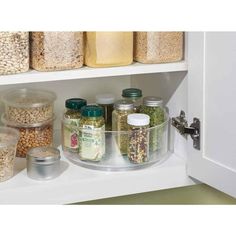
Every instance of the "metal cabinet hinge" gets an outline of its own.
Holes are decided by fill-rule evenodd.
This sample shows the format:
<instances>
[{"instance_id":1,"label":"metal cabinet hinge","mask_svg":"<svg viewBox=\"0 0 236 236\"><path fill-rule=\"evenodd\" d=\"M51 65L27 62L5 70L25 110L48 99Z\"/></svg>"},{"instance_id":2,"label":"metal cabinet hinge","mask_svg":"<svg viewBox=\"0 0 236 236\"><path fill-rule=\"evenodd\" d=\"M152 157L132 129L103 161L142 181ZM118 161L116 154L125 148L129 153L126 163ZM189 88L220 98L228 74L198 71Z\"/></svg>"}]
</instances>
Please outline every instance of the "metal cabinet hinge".
<instances>
[{"instance_id":1,"label":"metal cabinet hinge","mask_svg":"<svg viewBox=\"0 0 236 236\"><path fill-rule=\"evenodd\" d=\"M181 111L179 116L177 117L172 118L172 125L178 130L180 134L186 137L188 136L186 135L190 135L193 140L193 147L198 150L200 150L200 121L198 118L194 118L193 121L193 123L189 126L188 127L188 123L185 117L185 112L183 111Z\"/></svg>"}]
</instances>

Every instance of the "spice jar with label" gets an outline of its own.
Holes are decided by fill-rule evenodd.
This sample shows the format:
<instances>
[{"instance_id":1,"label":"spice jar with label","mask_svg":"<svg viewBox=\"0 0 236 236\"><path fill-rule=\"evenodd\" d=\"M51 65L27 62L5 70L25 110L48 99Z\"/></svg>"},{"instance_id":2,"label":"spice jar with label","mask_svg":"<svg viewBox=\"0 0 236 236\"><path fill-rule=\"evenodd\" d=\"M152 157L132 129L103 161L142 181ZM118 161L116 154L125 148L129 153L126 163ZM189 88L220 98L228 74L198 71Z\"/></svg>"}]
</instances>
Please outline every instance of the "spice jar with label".
<instances>
[{"instance_id":1,"label":"spice jar with label","mask_svg":"<svg viewBox=\"0 0 236 236\"><path fill-rule=\"evenodd\" d=\"M67 99L65 103L66 110L63 117L62 126L62 147L64 151L74 152L78 152L79 144L79 123L81 118L81 114L80 111L82 107L87 105L87 101L85 99L79 98L70 98L72 99Z\"/></svg>"},{"instance_id":2,"label":"spice jar with label","mask_svg":"<svg viewBox=\"0 0 236 236\"><path fill-rule=\"evenodd\" d=\"M95 105L88 105L81 108L81 113L82 117L80 121L79 145L79 156L81 160L88 161L100 161L103 157L105 153L105 122L103 116L103 108Z\"/></svg>"},{"instance_id":3,"label":"spice jar with label","mask_svg":"<svg viewBox=\"0 0 236 236\"><path fill-rule=\"evenodd\" d=\"M127 153L127 146L128 136L126 132L121 132L124 131L128 131L128 127L127 120L128 115L134 113L134 103L125 99L117 101L114 105L114 110L112 114L112 130L115 131L121 131L116 134L116 139L118 147L119 148L122 155L126 155Z\"/></svg>"},{"instance_id":4,"label":"spice jar with label","mask_svg":"<svg viewBox=\"0 0 236 236\"><path fill-rule=\"evenodd\" d=\"M165 121L165 114L163 106L163 101L161 98L153 96L148 96L143 98L143 106L141 106L141 112L150 116L150 127L155 127L151 129L150 130L150 150L152 151L156 151L156 150L161 148L161 139L163 131L161 127L157 127Z\"/></svg>"},{"instance_id":5,"label":"spice jar with label","mask_svg":"<svg viewBox=\"0 0 236 236\"><path fill-rule=\"evenodd\" d=\"M149 149L149 133L148 129L150 121L150 117L148 115L139 113L141 114L132 114L128 115L128 117L127 122L129 126L128 143L128 157L131 163L139 164L148 161Z\"/></svg>"},{"instance_id":6,"label":"spice jar with label","mask_svg":"<svg viewBox=\"0 0 236 236\"><path fill-rule=\"evenodd\" d=\"M100 94L96 96L96 103L103 108L104 117L105 121L105 128L107 131L111 131L112 129L112 115L115 99L114 95L110 94Z\"/></svg>"},{"instance_id":7,"label":"spice jar with label","mask_svg":"<svg viewBox=\"0 0 236 236\"><path fill-rule=\"evenodd\" d=\"M139 111L141 104L142 94L142 90L141 90L137 88L129 88L122 90L122 97L133 102L134 104L134 108L135 112L139 112Z\"/></svg>"}]
</instances>

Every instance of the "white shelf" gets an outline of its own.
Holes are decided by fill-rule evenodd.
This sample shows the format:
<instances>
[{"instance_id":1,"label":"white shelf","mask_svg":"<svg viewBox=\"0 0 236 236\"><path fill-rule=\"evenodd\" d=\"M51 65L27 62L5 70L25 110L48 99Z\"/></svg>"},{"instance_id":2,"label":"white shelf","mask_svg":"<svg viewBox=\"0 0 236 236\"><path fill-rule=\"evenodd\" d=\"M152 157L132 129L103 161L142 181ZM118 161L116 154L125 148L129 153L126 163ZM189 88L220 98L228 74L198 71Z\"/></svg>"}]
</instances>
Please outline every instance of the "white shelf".
<instances>
[{"instance_id":1,"label":"white shelf","mask_svg":"<svg viewBox=\"0 0 236 236\"><path fill-rule=\"evenodd\" d=\"M148 64L134 63L128 66L115 67L103 68L95 68L83 67L79 69L75 70L60 71L50 72L38 72L34 70L24 73L19 74L9 75L0 76L0 85L20 84L29 83L43 82L54 81L68 80L79 79L93 78L106 77L126 75L144 74L157 73L168 72L183 71L187 71L187 61L181 61L176 63L154 64Z\"/></svg>"},{"instance_id":2,"label":"white shelf","mask_svg":"<svg viewBox=\"0 0 236 236\"><path fill-rule=\"evenodd\" d=\"M25 166L25 159L18 158L16 165L17 167L15 176L11 179L5 182L0 183L0 204L65 204L85 201L112 197L132 194L171 188L190 185L195 183L191 179L187 177L185 167L185 162L181 159L173 154L168 160L160 165L155 165L145 169L126 172L105 172L86 169L75 165L62 158L63 165L66 169L58 178L48 181L36 181L27 177Z\"/></svg>"}]
</instances>

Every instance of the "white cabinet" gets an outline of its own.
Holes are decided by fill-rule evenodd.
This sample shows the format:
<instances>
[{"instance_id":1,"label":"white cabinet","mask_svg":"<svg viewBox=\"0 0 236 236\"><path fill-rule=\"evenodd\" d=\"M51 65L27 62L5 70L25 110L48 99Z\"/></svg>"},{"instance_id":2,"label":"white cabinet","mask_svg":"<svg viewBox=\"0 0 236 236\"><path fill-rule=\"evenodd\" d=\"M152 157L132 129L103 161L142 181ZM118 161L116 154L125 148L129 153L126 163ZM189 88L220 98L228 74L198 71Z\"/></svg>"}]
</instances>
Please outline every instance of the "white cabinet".
<instances>
[{"instance_id":1,"label":"white cabinet","mask_svg":"<svg viewBox=\"0 0 236 236\"><path fill-rule=\"evenodd\" d=\"M172 118L178 116L181 110L185 111L189 126L195 117L200 120L200 150L193 149L193 141L190 136L186 138L180 134L174 127L171 128L169 149L170 153L169 159L160 165L154 165L145 169L126 172L110 172L94 171L79 167L63 159L63 165L64 171L60 177L48 182L40 182L29 179L26 175L24 160L19 158L15 177L10 180L0 184L0 203L39 203L62 204L131 194L190 185L201 181L231 195L236 197L236 138L236 130L233 120L236 114L236 107L233 102L236 97L236 81L234 77L236 70L236 33L186 33L185 60L181 62L155 65L147 65L135 63L131 66L98 69L84 68L78 70L57 72L47 72L41 73L33 71L23 74L0 77L0 91L10 87L32 87L52 89L59 95L56 103L57 119L56 128L60 130L60 115L63 109L65 99L74 96L87 97L89 102L93 102L96 92L111 92L118 96L123 88L130 87L140 87L145 95L157 95L162 96Z\"/></svg>"}]
</instances>

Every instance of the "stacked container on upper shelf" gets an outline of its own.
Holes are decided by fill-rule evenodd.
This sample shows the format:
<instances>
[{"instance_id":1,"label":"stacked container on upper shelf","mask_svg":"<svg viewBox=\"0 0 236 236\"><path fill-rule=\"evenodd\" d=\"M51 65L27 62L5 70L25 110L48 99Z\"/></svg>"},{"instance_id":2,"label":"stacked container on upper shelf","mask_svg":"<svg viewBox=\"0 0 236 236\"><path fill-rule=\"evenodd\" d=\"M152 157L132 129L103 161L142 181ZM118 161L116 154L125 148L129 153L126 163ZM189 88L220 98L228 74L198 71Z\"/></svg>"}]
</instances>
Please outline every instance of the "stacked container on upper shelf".
<instances>
[{"instance_id":1,"label":"stacked container on upper shelf","mask_svg":"<svg viewBox=\"0 0 236 236\"><path fill-rule=\"evenodd\" d=\"M163 63L174 62L179 61L183 59L183 32L134 32L134 60L143 63Z\"/></svg>"},{"instance_id":2,"label":"stacked container on upper shelf","mask_svg":"<svg viewBox=\"0 0 236 236\"><path fill-rule=\"evenodd\" d=\"M76 69L82 67L83 63L83 32L31 32L30 36L31 48L31 67L36 70L41 71L51 71L72 69Z\"/></svg>"},{"instance_id":3,"label":"stacked container on upper shelf","mask_svg":"<svg viewBox=\"0 0 236 236\"><path fill-rule=\"evenodd\" d=\"M128 65L133 62L133 32L86 32L85 37L85 65L92 67L100 67L119 66Z\"/></svg>"},{"instance_id":4,"label":"stacked container on upper shelf","mask_svg":"<svg viewBox=\"0 0 236 236\"><path fill-rule=\"evenodd\" d=\"M47 146L52 145L53 141L53 122L55 118L54 115L54 102L57 96L52 92L43 90L27 89L16 89L7 91L3 96L2 99L5 105L5 114L3 114L1 118L3 123L7 126L19 130L20 134L20 138L17 147L17 157L25 157L28 150L33 147L42 146Z\"/></svg>"},{"instance_id":5,"label":"stacked container on upper shelf","mask_svg":"<svg viewBox=\"0 0 236 236\"><path fill-rule=\"evenodd\" d=\"M14 74L28 71L29 67L29 33L27 32L0 32L0 75Z\"/></svg>"}]
</instances>

